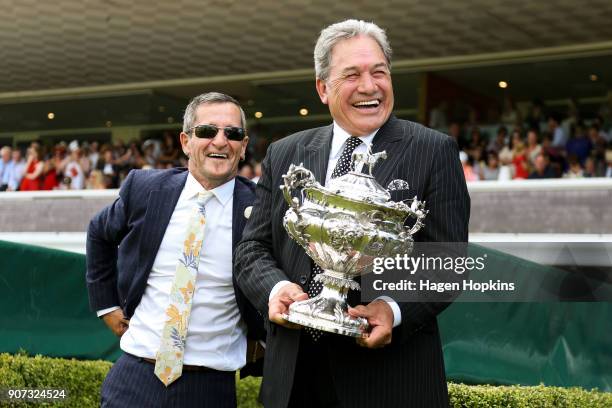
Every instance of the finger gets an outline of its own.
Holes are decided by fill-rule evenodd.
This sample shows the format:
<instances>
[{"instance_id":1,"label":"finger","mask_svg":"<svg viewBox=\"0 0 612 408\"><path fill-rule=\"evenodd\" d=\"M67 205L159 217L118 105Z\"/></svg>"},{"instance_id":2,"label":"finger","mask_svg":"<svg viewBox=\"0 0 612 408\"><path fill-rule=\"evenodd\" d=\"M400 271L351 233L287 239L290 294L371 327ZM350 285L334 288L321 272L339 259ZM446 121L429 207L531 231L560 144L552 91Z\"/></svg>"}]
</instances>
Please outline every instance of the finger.
<instances>
[{"instance_id":1,"label":"finger","mask_svg":"<svg viewBox=\"0 0 612 408\"><path fill-rule=\"evenodd\" d=\"M301 293L303 292L302 288L299 285L291 283L293 284L288 284L284 286L277 292L277 296L285 296L290 297L294 294Z\"/></svg>"},{"instance_id":2,"label":"finger","mask_svg":"<svg viewBox=\"0 0 612 408\"><path fill-rule=\"evenodd\" d=\"M279 302L277 302L271 303L269 306L269 320L276 323L280 324L285 321L282 317L282 316L287 310L286 306Z\"/></svg>"},{"instance_id":3,"label":"finger","mask_svg":"<svg viewBox=\"0 0 612 408\"><path fill-rule=\"evenodd\" d=\"M371 348L375 348L382 347L383 343L384 343L383 338L379 335L374 334L376 335L372 335L366 339L364 339L363 343L366 347Z\"/></svg>"},{"instance_id":4,"label":"finger","mask_svg":"<svg viewBox=\"0 0 612 408\"><path fill-rule=\"evenodd\" d=\"M381 326L376 326L371 332L369 337L363 340L363 346L370 348L379 348L384 346L390 343L391 337L391 332L385 328Z\"/></svg>"},{"instance_id":5,"label":"finger","mask_svg":"<svg viewBox=\"0 0 612 408\"><path fill-rule=\"evenodd\" d=\"M287 321L282 314L278 313L269 320L281 326L292 329L300 329L302 326L298 324Z\"/></svg>"},{"instance_id":6,"label":"finger","mask_svg":"<svg viewBox=\"0 0 612 408\"><path fill-rule=\"evenodd\" d=\"M356 342L359 346L363 347L367 347L366 343L365 342L365 338L356 338Z\"/></svg>"},{"instance_id":7,"label":"finger","mask_svg":"<svg viewBox=\"0 0 612 408\"><path fill-rule=\"evenodd\" d=\"M269 318L271 322L281 325L283 325L287 322L286 321L283 317L283 314L279 313L273 313L275 314L270 314Z\"/></svg>"},{"instance_id":8,"label":"finger","mask_svg":"<svg viewBox=\"0 0 612 408\"><path fill-rule=\"evenodd\" d=\"M356 305L358 306L348 308L348 312L351 316L356 317L366 317L366 318L371 316L371 313L366 306L362 305Z\"/></svg>"},{"instance_id":9,"label":"finger","mask_svg":"<svg viewBox=\"0 0 612 408\"><path fill-rule=\"evenodd\" d=\"M292 294L291 293L290 297L292 300L293 301L301 301L306 300L309 298L307 293L303 292L296 292Z\"/></svg>"},{"instance_id":10,"label":"finger","mask_svg":"<svg viewBox=\"0 0 612 408\"><path fill-rule=\"evenodd\" d=\"M286 313L289 308L294 302L294 301L291 297L287 296L283 296L272 300L271 302L273 302L278 305L282 313Z\"/></svg>"},{"instance_id":11,"label":"finger","mask_svg":"<svg viewBox=\"0 0 612 408\"><path fill-rule=\"evenodd\" d=\"M370 338L364 339L358 339L357 344L365 348L376 349L376 348L380 348L383 346L380 342L371 340Z\"/></svg>"},{"instance_id":12,"label":"finger","mask_svg":"<svg viewBox=\"0 0 612 408\"><path fill-rule=\"evenodd\" d=\"M385 345L380 342L374 342L368 338L361 338L357 339L357 344L362 347L372 349L380 348L384 346Z\"/></svg>"}]
</instances>

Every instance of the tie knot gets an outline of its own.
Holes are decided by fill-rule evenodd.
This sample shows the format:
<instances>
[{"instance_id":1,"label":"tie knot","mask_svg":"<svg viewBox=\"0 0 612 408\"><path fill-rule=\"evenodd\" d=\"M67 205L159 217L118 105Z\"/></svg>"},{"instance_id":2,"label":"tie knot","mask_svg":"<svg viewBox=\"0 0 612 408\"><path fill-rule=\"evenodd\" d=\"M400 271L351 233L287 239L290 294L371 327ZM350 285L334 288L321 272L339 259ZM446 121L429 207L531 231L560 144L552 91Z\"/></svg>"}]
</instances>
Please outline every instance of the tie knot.
<instances>
[{"instance_id":1,"label":"tie knot","mask_svg":"<svg viewBox=\"0 0 612 408\"><path fill-rule=\"evenodd\" d=\"M358 146L362 143L362 140L358 137L351 136L348 140L347 138L346 146L346 150L351 152Z\"/></svg>"},{"instance_id":2,"label":"tie knot","mask_svg":"<svg viewBox=\"0 0 612 408\"><path fill-rule=\"evenodd\" d=\"M206 191L198 193L197 200L199 204L205 204L214 194L210 191Z\"/></svg>"},{"instance_id":3,"label":"tie knot","mask_svg":"<svg viewBox=\"0 0 612 408\"><path fill-rule=\"evenodd\" d=\"M359 146L362 142L361 138L350 136L346 141L346 145L339 158L335 168L331 175L331 178L335 178L344 175L353 170L354 166L352 159L352 154L358 145Z\"/></svg>"}]
</instances>

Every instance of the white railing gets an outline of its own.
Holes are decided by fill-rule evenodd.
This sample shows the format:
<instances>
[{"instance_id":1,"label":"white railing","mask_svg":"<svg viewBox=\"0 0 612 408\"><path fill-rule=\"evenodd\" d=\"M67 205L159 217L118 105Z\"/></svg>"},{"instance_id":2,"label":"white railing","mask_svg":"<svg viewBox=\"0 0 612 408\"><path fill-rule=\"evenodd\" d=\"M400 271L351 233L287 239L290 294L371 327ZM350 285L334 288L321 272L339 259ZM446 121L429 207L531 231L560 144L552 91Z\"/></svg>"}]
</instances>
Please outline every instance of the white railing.
<instances>
[{"instance_id":1,"label":"white railing","mask_svg":"<svg viewBox=\"0 0 612 408\"><path fill-rule=\"evenodd\" d=\"M583 191L588 190L612 190L612 178L594 178L566 179L561 178L557 179L539 179L529 180L521 179L505 181L485 181L467 182L469 192L492 192L515 191L575 191L579 190Z\"/></svg>"},{"instance_id":2,"label":"white railing","mask_svg":"<svg viewBox=\"0 0 612 408\"><path fill-rule=\"evenodd\" d=\"M11 200L35 199L62 198L75 198L90 199L92 198L117 197L119 189L108 189L106 190L58 190L46 191L0 192L0 199Z\"/></svg>"},{"instance_id":3,"label":"white railing","mask_svg":"<svg viewBox=\"0 0 612 408\"><path fill-rule=\"evenodd\" d=\"M482 192L527 191L590 191L612 190L612 178L594 178L590 179L556 179L534 180L491 181L468 182L468 189L471 193ZM612 234L506 234L470 233L470 242L480 243L486 246L496 247L496 243L513 242L523 242L527 244L536 242L549 243L590 242L612 242ZM0 232L0 240L10 241L81 253L85 253L86 232L77 232L73 233L65 232ZM0 193L0 212L3 200L67 199L65 198L84 199L113 198L119 193L117 189L110 190L43 191L25 192L6 192Z\"/></svg>"},{"instance_id":4,"label":"white railing","mask_svg":"<svg viewBox=\"0 0 612 408\"><path fill-rule=\"evenodd\" d=\"M515 180L505 181L487 181L467 182L469 192L491 192L514 191L543 191L612 190L612 178L598 178L564 179L558 179ZM4 192L0 193L0 200L55 198L80 198L84 199L97 198L111 198L116 197L118 193L118 189L110 189L106 190L66 190L15 192Z\"/></svg>"}]
</instances>

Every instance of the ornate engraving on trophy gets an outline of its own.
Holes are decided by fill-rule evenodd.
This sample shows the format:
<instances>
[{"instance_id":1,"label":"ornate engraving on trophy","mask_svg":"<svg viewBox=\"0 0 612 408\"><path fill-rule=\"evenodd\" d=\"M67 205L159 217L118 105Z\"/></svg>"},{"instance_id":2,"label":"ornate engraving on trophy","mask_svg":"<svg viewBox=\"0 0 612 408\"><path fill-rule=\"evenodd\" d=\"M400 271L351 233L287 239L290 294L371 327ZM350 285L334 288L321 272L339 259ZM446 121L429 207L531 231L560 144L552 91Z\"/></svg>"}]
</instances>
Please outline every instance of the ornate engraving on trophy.
<instances>
[{"instance_id":1,"label":"ornate engraving on trophy","mask_svg":"<svg viewBox=\"0 0 612 408\"><path fill-rule=\"evenodd\" d=\"M369 175L354 171L331 180L328 186L321 186L310 171L302 166L291 165L287 173L283 176L284 184L280 187L289 206L282 222L288 233L324 271L313 278L323 284L323 289L319 295L311 299L293 303L285 317L288 321L329 332L356 337L366 336L369 328L366 319L349 316L346 300L349 289L359 290L360 286L353 278L371 271L372 264L375 257L386 257L401 253L411 253L413 245L412 235L421 228L426 215L425 204L415 197L407 203L390 201L390 192L384 189L372 176L372 169L377 162L386 158L386 152L373 153L369 152L362 154L352 154L357 168L367 166ZM416 219L412 227L405 227L404 223L409 217ZM393 181L395 187L405 187L397 180Z\"/></svg>"}]
</instances>

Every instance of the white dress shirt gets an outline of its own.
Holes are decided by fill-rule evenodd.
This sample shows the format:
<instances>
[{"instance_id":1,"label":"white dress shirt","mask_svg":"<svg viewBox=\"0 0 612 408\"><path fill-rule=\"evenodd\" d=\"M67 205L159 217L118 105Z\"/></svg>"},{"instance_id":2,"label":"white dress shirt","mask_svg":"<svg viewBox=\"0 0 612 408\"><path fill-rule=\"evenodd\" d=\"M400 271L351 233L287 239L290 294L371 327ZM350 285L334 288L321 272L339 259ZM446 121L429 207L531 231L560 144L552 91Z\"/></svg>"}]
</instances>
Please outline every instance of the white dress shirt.
<instances>
[{"instance_id":1,"label":"white dress shirt","mask_svg":"<svg viewBox=\"0 0 612 408\"><path fill-rule=\"evenodd\" d=\"M553 135L553 139L551 143L553 147L561 148L565 148L565 146L567 142L567 137L562 127L560 126L559 126L555 128Z\"/></svg>"},{"instance_id":2,"label":"white dress shirt","mask_svg":"<svg viewBox=\"0 0 612 408\"><path fill-rule=\"evenodd\" d=\"M352 136L342 128L334 121L333 128L333 133L325 182L325 186L329 183L331 176L342 153L346 144L346 141ZM381 296L377 298L386 301L393 311L394 317L393 327L396 327L401 324L401 312L399 307L394 300L387 296ZM370 146L378 130L377 128L375 131L368 135L359 137L363 143L356 147L354 151L356 153L365 153ZM279 281L272 289L269 298L272 298L278 291L281 287L290 282L288 281ZM362 169L356 168L357 172Z\"/></svg>"},{"instance_id":3,"label":"white dress shirt","mask_svg":"<svg viewBox=\"0 0 612 408\"><path fill-rule=\"evenodd\" d=\"M8 187L9 182L9 178L10 172L13 166L13 161L9 159L9 161L4 162L1 158L0 161L0 185L7 185Z\"/></svg>"},{"instance_id":4,"label":"white dress shirt","mask_svg":"<svg viewBox=\"0 0 612 408\"><path fill-rule=\"evenodd\" d=\"M334 121L333 128L333 134L326 176L325 185L329 183L331 176L342 153L346 144L346 141L352 136L343 129ZM355 148L354 153L366 153L368 148L372 143L372 141L378 130L379 129L368 135L359 137L363 142ZM361 168L356 168L355 171L361 171Z\"/></svg>"},{"instance_id":5,"label":"white dress shirt","mask_svg":"<svg viewBox=\"0 0 612 408\"><path fill-rule=\"evenodd\" d=\"M25 167L26 163L25 160L22 160L18 162L13 161L10 170L8 185L8 188L12 191L16 191L20 185L22 179L25 171Z\"/></svg>"},{"instance_id":6,"label":"white dress shirt","mask_svg":"<svg viewBox=\"0 0 612 408\"><path fill-rule=\"evenodd\" d=\"M232 278L232 223L234 179L212 190L214 196L205 203L206 215L205 231L185 345L184 364L204 366L218 370L233 371L242 368L246 362L246 326L241 318L235 296ZM164 324L167 319L165 311L169 304L169 295L192 209L196 204L198 193L205 190L192 175L188 174L186 183L172 215L150 273L144 294L131 319L128 329L121 338L120 345L125 352L144 358L154 358L159 348ZM107 312L112 309L107 309L98 313Z\"/></svg>"}]
</instances>

